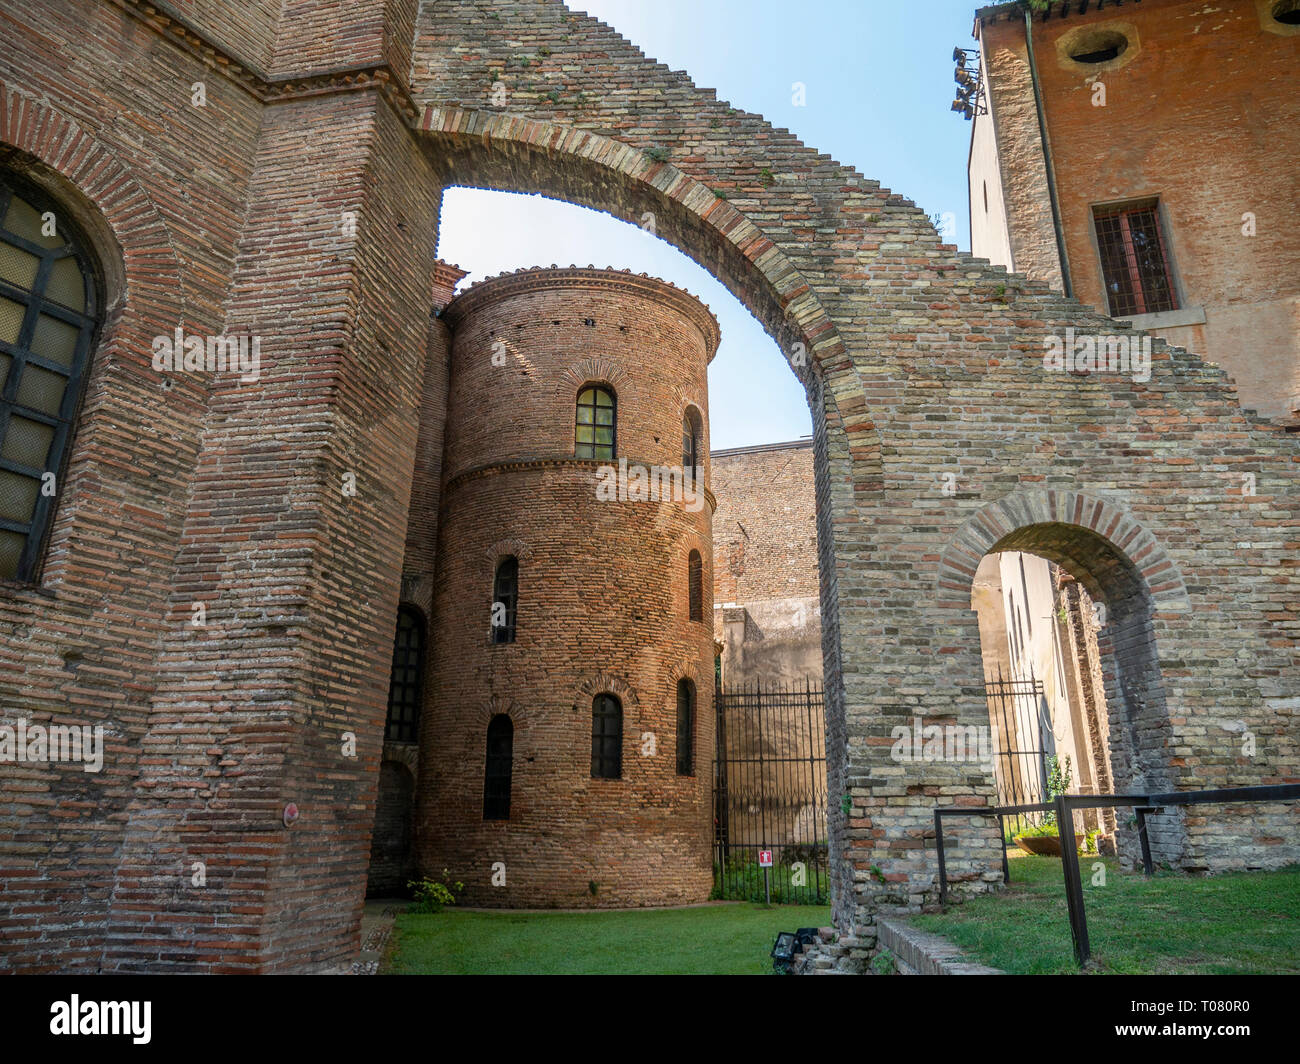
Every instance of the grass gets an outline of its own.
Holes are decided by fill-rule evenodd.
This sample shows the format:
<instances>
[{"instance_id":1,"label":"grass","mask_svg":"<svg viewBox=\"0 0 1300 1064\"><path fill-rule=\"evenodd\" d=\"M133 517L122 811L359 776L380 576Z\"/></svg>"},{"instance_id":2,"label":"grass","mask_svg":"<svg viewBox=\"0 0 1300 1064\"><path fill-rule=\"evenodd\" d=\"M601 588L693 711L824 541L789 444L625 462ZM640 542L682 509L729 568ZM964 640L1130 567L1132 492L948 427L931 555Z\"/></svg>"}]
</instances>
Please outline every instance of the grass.
<instances>
[{"instance_id":1,"label":"grass","mask_svg":"<svg viewBox=\"0 0 1300 1064\"><path fill-rule=\"evenodd\" d=\"M792 886L796 871L793 864L777 864L769 869L768 887L772 904L777 905L824 906L829 904L829 874L824 866L819 868L815 862L803 862L804 886ZM715 885L710 896L713 900L762 902L765 898L763 869L754 861L733 861L728 862L726 873L720 875L718 864L714 866Z\"/></svg>"},{"instance_id":2,"label":"grass","mask_svg":"<svg viewBox=\"0 0 1300 1064\"><path fill-rule=\"evenodd\" d=\"M448 909L437 915L399 915L394 930L395 943L384 964L384 974L769 974L772 970L769 954L778 931L830 924L830 907L776 906L736 903L680 909L568 913L473 912Z\"/></svg>"},{"instance_id":3,"label":"grass","mask_svg":"<svg viewBox=\"0 0 1300 1064\"><path fill-rule=\"evenodd\" d=\"M1085 858L1081 860L1087 921L1095 969L1104 974L1245 974L1300 973L1300 865L1271 872L1232 873L1206 877L1160 872L1149 882L1139 873L1121 874L1114 859ZM915 926L943 935L982 962L1015 974L1062 974L1079 972L1073 957L1060 858L1028 857L1011 860L1011 886L1002 894L974 898L943 913L913 918ZM1105 864L1105 885L1093 885L1094 863Z\"/></svg>"}]
</instances>

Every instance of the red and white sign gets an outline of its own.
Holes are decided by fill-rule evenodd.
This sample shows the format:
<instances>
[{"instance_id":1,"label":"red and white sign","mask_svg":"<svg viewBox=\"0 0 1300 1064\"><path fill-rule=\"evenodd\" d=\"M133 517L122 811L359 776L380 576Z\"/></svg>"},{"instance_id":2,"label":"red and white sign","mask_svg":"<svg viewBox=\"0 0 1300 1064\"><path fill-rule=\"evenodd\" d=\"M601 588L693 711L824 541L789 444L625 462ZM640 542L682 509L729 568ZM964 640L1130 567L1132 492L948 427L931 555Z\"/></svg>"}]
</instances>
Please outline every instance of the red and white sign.
<instances>
[{"instance_id":1,"label":"red and white sign","mask_svg":"<svg viewBox=\"0 0 1300 1064\"><path fill-rule=\"evenodd\" d=\"M759 850L758 865L765 868L773 866L772 850Z\"/></svg>"}]
</instances>

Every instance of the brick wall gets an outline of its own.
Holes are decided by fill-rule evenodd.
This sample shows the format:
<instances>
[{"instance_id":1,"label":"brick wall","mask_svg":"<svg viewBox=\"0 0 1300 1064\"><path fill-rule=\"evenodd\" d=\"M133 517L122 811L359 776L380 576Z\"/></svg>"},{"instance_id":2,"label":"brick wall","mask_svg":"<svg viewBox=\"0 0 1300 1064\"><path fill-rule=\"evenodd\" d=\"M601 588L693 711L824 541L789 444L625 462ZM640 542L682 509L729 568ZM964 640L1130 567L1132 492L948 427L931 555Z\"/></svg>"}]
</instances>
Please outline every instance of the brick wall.
<instances>
[{"instance_id":1,"label":"brick wall","mask_svg":"<svg viewBox=\"0 0 1300 1064\"><path fill-rule=\"evenodd\" d=\"M1300 410L1300 261L1290 222L1300 207L1294 172L1294 135L1300 111L1292 83L1300 41L1292 27L1276 23L1258 0L1231 0L1211 8L1191 0L1146 0L1139 4L1035 21L1034 46L1071 278L1077 298L1106 312L1107 307L1091 207L1157 197L1163 210L1162 231L1180 295L1180 310L1203 312L1203 324L1152 326L1159 334L1222 365L1237 384L1244 404L1274 418ZM980 41L993 66L990 76L1003 172L1015 175L1008 190L1013 248L1046 231L1039 220L1047 206L1045 181L1019 175L1040 172L1041 151L1025 54L1023 17L1018 10L985 20ZM1124 55L1092 67L1072 60L1070 42L1082 31L1109 27L1120 29L1131 38ZM1016 251L1015 266L1032 276L1054 280L1055 243L1043 240L1044 254ZM1254 214L1255 235L1243 233L1245 213ZM1104 106L1097 106L1099 82L1105 88Z\"/></svg>"},{"instance_id":2,"label":"brick wall","mask_svg":"<svg viewBox=\"0 0 1300 1064\"><path fill-rule=\"evenodd\" d=\"M712 457L718 508L714 520L714 624L716 637L723 642L723 683L733 688L757 681L782 684L822 681L822 666L815 490L812 440L783 444L715 452Z\"/></svg>"}]
</instances>

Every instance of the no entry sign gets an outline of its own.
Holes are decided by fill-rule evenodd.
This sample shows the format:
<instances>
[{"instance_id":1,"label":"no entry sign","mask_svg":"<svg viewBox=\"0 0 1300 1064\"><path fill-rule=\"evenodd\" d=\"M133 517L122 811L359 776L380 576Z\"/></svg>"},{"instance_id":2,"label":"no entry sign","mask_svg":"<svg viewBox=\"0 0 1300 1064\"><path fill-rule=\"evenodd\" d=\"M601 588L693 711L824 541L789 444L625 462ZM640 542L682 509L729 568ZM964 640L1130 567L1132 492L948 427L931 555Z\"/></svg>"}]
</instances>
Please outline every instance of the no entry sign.
<instances>
[{"instance_id":1,"label":"no entry sign","mask_svg":"<svg viewBox=\"0 0 1300 1064\"><path fill-rule=\"evenodd\" d=\"M773 866L772 850L759 850L758 866L766 868Z\"/></svg>"}]
</instances>

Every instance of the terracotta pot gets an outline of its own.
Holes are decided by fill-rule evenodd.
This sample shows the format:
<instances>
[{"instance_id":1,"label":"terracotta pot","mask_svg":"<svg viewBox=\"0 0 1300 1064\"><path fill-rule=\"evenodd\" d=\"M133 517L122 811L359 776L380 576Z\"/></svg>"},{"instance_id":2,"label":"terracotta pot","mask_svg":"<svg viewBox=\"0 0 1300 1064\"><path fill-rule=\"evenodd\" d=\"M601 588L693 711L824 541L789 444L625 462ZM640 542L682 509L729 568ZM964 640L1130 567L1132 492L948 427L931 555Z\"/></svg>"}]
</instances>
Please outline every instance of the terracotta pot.
<instances>
[{"instance_id":1,"label":"terracotta pot","mask_svg":"<svg viewBox=\"0 0 1300 1064\"><path fill-rule=\"evenodd\" d=\"M1059 836L1019 836L1014 839L1017 846L1028 853L1038 855L1061 856L1061 845Z\"/></svg>"}]
</instances>

